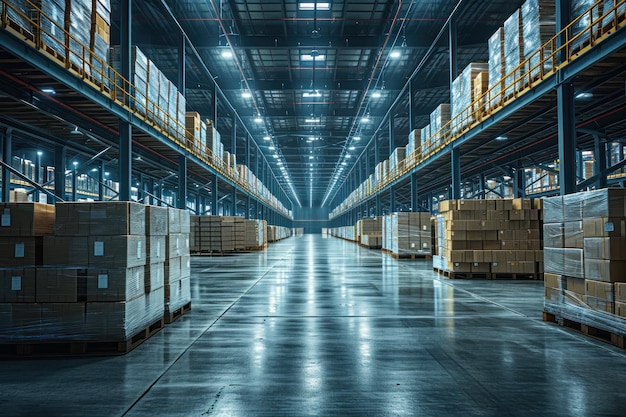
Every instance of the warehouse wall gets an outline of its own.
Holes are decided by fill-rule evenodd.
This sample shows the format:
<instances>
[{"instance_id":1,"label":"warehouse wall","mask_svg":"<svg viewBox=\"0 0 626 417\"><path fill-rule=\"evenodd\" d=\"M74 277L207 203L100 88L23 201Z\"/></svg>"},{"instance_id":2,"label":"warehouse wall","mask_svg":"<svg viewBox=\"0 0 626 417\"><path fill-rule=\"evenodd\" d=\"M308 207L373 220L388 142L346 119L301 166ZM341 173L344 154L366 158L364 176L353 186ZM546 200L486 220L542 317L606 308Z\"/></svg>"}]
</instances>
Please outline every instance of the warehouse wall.
<instances>
[{"instance_id":1,"label":"warehouse wall","mask_svg":"<svg viewBox=\"0 0 626 417\"><path fill-rule=\"evenodd\" d=\"M304 228L304 233L309 234L320 234L322 228L328 227L328 220L329 210L326 208L296 208L294 211L294 215L293 228Z\"/></svg>"}]
</instances>

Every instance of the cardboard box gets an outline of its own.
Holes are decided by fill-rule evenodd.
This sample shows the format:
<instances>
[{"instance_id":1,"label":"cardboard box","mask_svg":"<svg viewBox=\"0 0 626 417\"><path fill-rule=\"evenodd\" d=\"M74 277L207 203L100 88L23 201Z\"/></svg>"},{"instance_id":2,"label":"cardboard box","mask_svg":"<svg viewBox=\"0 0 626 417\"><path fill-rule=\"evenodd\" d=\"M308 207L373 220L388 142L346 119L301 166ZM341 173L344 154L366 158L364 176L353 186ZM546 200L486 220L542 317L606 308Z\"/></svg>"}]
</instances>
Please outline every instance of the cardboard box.
<instances>
[{"instance_id":1,"label":"cardboard box","mask_svg":"<svg viewBox=\"0 0 626 417\"><path fill-rule=\"evenodd\" d=\"M617 316L626 318L626 302L618 302L616 301L614 305L615 311L615 313Z\"/></svg>"},{"instance_id":2,"label":"cardboard box","mask_svg":"<svg viewBox=\"0 0 626 417\"><path fill-rule=\"evenodd\" d=\"M574 221L572 222L564 222L563 226L564 240L564 247L569 248L578 248L583 249L583 221Z\"/></svg>"},{"instance_id":3,"label":"cardboard box","mask_svg":"<svg viewBox=\"0 0 626 417\"><path fill-rule=\"evenodd\" d=\"M164 266L164 284L169 284L177 281L181 279L182 277L181 273L182 271L181 267L182 263L182 257L175 257L167 260Z\"/></svg>"},{"instance_id":4,"label":"cardboard box","mask_svg":"<svg viewBox=\"0 0 626 417\"><path fill-rule=\"evenodd\" d=\"M585 259L584 269L585 271L585 279L609 282L618 282L626 281L626 261L618 261L599 259Z\"/></svg>"},{"instance_id":5,"label":"cardboard box","mask_svg":"<svg viewBox=\"0 0 626 417\"><path fill-rule=\"evenodd\" d=\"M85 304L72 302L56 302L52 303L41 303L42 331L44 340L83 340L87 339L85 332Z\"/></svg>"},{"instance_id":6,"label":"cardboard box","mask_svg":"<svg viewBox=\"0 0 626 417\"><path fill-rule=\"evenodd\" d=\"M90 203L66 203L58 202L55 206L55 236L68 236L72 237L77 236L89 236L90 232Z\"/></svg>"},{"instance_id":7,"label":"cardboard box","mask_svg":"<svg viewBox=\"0 0 626 417\"><path fill-rule=\"evenodd\" d=\"M53 205L34 203L0 203L0 236L7 237L19 237L52 235L54 231L54 219L55 213Z\"/></svg>"},{"instance_id":8,"label":"cardboard box","mask_svg":"<svg viewBox=\"0 0 626 417\"><path fill-rule=\"evenodd\" d=\"M471 271L474 273L487 273L491 272L490 264L488 263L473 262L472 264L471 262Z\"/></svg>"},{"instance_id":9,"label":"cardboard box","mask_svg":"<svg viewBox=\"0 0 626 417\"><path fill-rule=\"evenodd\" d=\"M598 311L614 314L615 308L614 302L603 299L585 295L584 298L584 302L587 306L589 308L593 310Z\"/></svg>"},{"instance_id":10,"label":"cardboard box","mask_svg":"<svg viewBox=\"0 0 626 417\"><path fill-rule=\"evenodd\" d=\"M618 301L626 303L626 282L615 282L614 285L614 292L615 300Z\"/></svg>"},{"instance_id":11,"label":"cardboard box","mask_svg":"<svg viewBox=\"0 0 626 417\"><path fill-rule=\"evenodd\" d=\"M43 237L5 237L0 240L0 266L4 267L21 266L35 266L42 265L43 259Z\"/></svg>"},{"instance_id":12,"label":"cardboard box","mask_svg":"<svg viewBox=\"0 0 626 417\"><path fill-rule=\"evenodd\" d=\"M626 238L584 238L584 253L585 259L595 259L626 260Z\"/></svg>"},{"instance_id":13,"label":"cardboard box","mask_svg":"<svg viewBox=\"0 0 626 417\"><path fill-rule=\"evenodd\" d=\"M146 237L147 247L147 259L146 261L148 264L153 263L161 263L165 262L166 258L166 243L167 237L158 235L151 235Z\"/></svg>"},{"instance_id":14,"label":"cardboard box","mask_svg":"<svg viewBox=\"0 0 626 417\"><path fill-rule=\"evenodd\" d=\"M86 299L88 302L101 301L109 301L111 302L131 300L145 293L145 272L143 266L131 268L92 269L86 270Z\"/></svg>"},{"instance_id":15,"label":"cardboard box","mask_svg":"<svg viewBox=\"0 0 626 417\"><path fill-rule=\"evenodd\" d=\"M181 210L173 208L168 208L168 233L173 234L171 233L177 234L181 233Z\"/></svg>"},{"instance_id":16,"label":"cardboard box","mask_svg":"<svg viewBox=\"0 0 626 417\"><path fill-rule=\"evenodd\" d=\"M170 259L176 257L190 254L189 253L190 248L189 243L189 235L185 234L177 233L172 233L168 235L166 243L166 258ZM221 238L222 243L231 244L232 246L232 236L227 236L222 233Z\"/></svg>"},{"instance_id":17,"label":"cardboard box","mask_svg":"<svg viewBox=\"0 0 626 417\"><path fill-rule=\"evenodd\" d=\"M144 278L145 276L145 283L144 287L146 293L148 293L164 286L165 282L165 263L155 263L151 264L147 264L145 267Z\"/></svg>"},{"instance_id":18,"label":"cardboard box","mask_svg":"<svg viewBox=\"0 0 626 417\"><path fill-rule=\"evenodd\" d=\"M622 237L626 237L626 219L614 218L608 218L604 218L584 219L583 222L584 238L595 237L609 237L613 238Z\"/></svg>"},{"instance_id":19,"label":"cardboard box","mask_svg":"<svg viewBox=\"0 0 626 417\"><path fill-rule=\"evenodd\" d=\"M90 203L89 213L90 225L90 235L108 236L115 235L146 235L146 212L145 205L133 202L111 201L105 202L96 202Z\"/></svg>"},{"instance_id":20,"label":"cardboard box","mask_svg":"<svg viewBox=\"0 0 626 417\"><path fill-rule=\"evenodd\" d=\"M549 288L562 289L563 286L562 283L563 278L562 275L553 274L549 273L545 273L544 276L544 287Z\"/></svg>"},{"instance_id":21,"label":"cardboard box","mask_svg":"<svg viewBox=\"0 0 626 417\"><path fill-rule=\"evenodd\" d=\"M0 304L0 314L3 318L0 322L0 337L3 341L12 342L28 341L34 338L41 338L43 333L41 304L33 303L14 303L10 304ZM49 332L48 327L45 331Z\"/></svg>"},{"instance_id":22,"label":"cardboard box","mask_svg":"<svg viewBox=\"0 0 626 417\"><path fill-rule=\"evenodd\" d=\"M122 236L93 236L89 237L89 266L95 268L130 268L138 266L144 266L146 263L146 236L130 235Z\"/></svg>"},{"instance_id":23,"label":"cardboard box","mask_svg":"<svg viewBox=\"0 0 626 417\"><path fill-rule=\"evenodd\" d=\"M597 298L604 299L610 301L614 301L614 287L613 283L609 282L604 282L586 279L585 282L585 294Z\"/></svg>"},{"instance_id":24,"label":"cardboard box","mask_svg":"<svg viewBox=\"0 0 626 417\"><path fill-rule=\"evenodd\" d=\"M36 299L36 268L12 268L10 269L0 269L0 303L34 303Z\"/></svg>"},{"instance_id":25,"label":"cardboard box","mask_svg":"<svg viewBox=\"0 0 626 417\"><path fill-rule=\"evenodd\" d=\"M78 291L80 270L67 268L38 268L36 272L36 301L40 303L46 303L67 302L69 303L78 301Z\"/></svg>"},{"instance_id":26,"label":"cardboard box","mask_svg":"<svg viewBox=\"0 0 626 417\"><path fill-rule=\"evenodd\" d=\"M168 233L168 207L150 206L146 206L146 235L151 236L166 236Z\"/></svg>"},{"instance_id":27,"label":"cardboard box","mask_svg":"<svg viewBox=\"0 0 626 417\"><path fill-rule=\"evenodd\" d=\"M565 277L564 288L567 292L572 292L577 294L584 295L586 291L585 279L572 277Z\"/></svg>"},{"instance_id":28,"label":"cardboard box","mask_svg":"<svg viewBox=\"0 0 626 417\"><path fill-rule=\"evenodd\" d=\"M47 266L70 266L87 268L89 263L89 238L80 236L73 237L61 236L45 236L43 239L43 264Z\"/></svg>"}]
</instances>

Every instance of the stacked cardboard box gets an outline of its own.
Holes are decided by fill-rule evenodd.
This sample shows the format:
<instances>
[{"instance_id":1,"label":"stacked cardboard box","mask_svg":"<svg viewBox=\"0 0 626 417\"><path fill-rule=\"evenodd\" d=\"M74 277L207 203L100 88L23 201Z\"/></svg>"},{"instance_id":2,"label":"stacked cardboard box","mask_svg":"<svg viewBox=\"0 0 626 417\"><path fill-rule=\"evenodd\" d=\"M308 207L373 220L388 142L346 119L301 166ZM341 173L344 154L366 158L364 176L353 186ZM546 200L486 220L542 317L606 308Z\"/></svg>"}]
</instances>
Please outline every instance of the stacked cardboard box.
<instances>
[{"instance_id":1,"label":"stacked cardboard box","mask_svg":"<svg viewBox=\"0 0 626 417\"><path fill-rule=\"evenodd\" d=\"M431 222L429 213L417 212L399 212L384 216L384 220L382 223L382 249L399 256L408 255L431 255Z\"/></svg>"},{"instance_id":2,"label":"stacked cardboard box","mask_svg":"<svg viewBox=\"0 0 626 417\"><path fill-rule=\"evenodd\" d=\"M519 66L524 59L524 46L522 38L522 23L520 10L518 8L504 23L504 70L505 76L504 80L505 96L509 96L519 89L521 85L518 80L521 78L522 72Z\"/></svg>"},{"instance_id":3,"label":"stacked cardboard box","mask_svg":"<svg viewBox=\"0 0 626 417\"><path fill-rule=\"evenodd\" d=\"M60 56L65 56L65 32L66 0L41 0L32 2L42 10L40 25L42 42L53 51Z\"/></svg>"},{"instance_id":4,"label":"stacked cardboard box","mask_svg":"<svg viewBox=\"0 0 626 417\"><path fill-rule=\"evenodd\" d=\"M421 152L422 155L426 155L430 152L434 151L436 143L431 143L431 125L427 125L420 129Z\"/></svg>"},{"instance_id":5,"label":"stacked cardboard box","mask_svg":"<svg viewBox=\"0 0 626 417\"><path fill-rule=\"evenodd\" d=\"M489 39L488 43L489 55L489 66L488 79L490 92L487 98L486 104L488 109L492 108L501 102L500 95L502 91L502 82L505 74L504 69L504 30L501 26Z\"/></svg>"},{"instance_id":6,"label":"stacked cardboard box","mask_svg":"<svg viewBox=\"0 0 626 417\"><path fill-rule=\"evenodd\" d=\"M259 250L264 248L267 243L267 224L265 220L245 220L245 249L252 250Z\"/></svg>"},{"instance_id":7,"label":"stacked cardboard box","mask_svg":"<svg viewBox=\"0 0 626 417\"><path fill-rule=\"evenodd\" d=\"M6 13L10 23L10 26L16 25L22 29L24 29L30 33L34 33L32 25L28 18L29 16L29 11L31 7L27 0L12 0L12 7L8 7ZM0 3L0 11L4 13L4 3Z\"/></svg>"},{"instance_id":8,"label":"stacked cardboard box","mask_svg":"<svg viewBox=\"0 0 626 417\"><path fill-rule=\"evenodd\" d=\"M472 97L473 105L472 109L475 115L483 112L486 106L486 97L483 95L488 91L489 77L489 72L481 72L474 77L473 86Z\"/></svg>"},{"instance_id":9,"label":"stacked cardboard box","mask_svg":"<svg viewBox=\"0 0 626 417\"><path fill-rule=\"evenodd\" d=\"M542 73L542 69L539 64L541 60L546 59L543 68L544 73L552 70L552 61L548 60L552 52L549 43L541 54L535 53L554 36L556 32L556 19L555 0L526 0L522 5L521 10L523 49L523 58L530 61L524 69L525 73L530 71L530 77L534 80ZM524 77L524 81L526 85L529 77Z\"/></svg>"},{"instance_id":10,"label":"stacked cardboard box","mask_svg":"<svg viewBox=\"0 0 626 417\"><path fill-rule=\"evenodd\" d=\"M619 334L626 334L626 256L626 189L605 189L545 199L544 203L546 222L544 226L545 246L546 289L545 294L545 310L559 318L563 318Z\"/></svg>"},{"instance_id":11,"label":"stacked cardboard box","mask_svg":"<svg viewBox=\"0 0 626 417\"><path fill-rule=\"evenodd\" d=\"M344 227L331 228L331 235L345 240L356 242L357 237L357 233L356 226L342 226Z\"/></svg>"},{"instance_id":12,"label":"stacked cardboard box","mask_svg":"<svg viewBox=\"0 0 626 417\"><path fill-rule=\"evenodd\" d=\"M378 217L374 219L362 219L358 221L356 227L356 231L357 239L358 243L362 243L362 238L367 235L382 237L382 217Z\"/></svg>"},{"instance_id":13,"label":"stacked cardboard box","mask_svg":"<svg viewBox=\"0 0 626 417\"><path fill-rule=\"evenodd\" d=\"M602 3L592 0L573 0L570 5L573 24L571 28L571 36L576 38L572 42L572 49L578 49L589 44L589 40L590 33L589 28L594 21L595 23L601 14ZM591 32L594 36L598 33L599 25L596 25Z\"/></svg>"},{"instance_id":14,"label":"stacked cardboard box","mask_svg":"<svg viewBox=\"0 0 626 417\"><path fill-rule=\"evenodd\" d=\"M403 160L404 162L405 156L405 148L401 147L395 149L394 150L391 154L389 160L389 172L393 173L400 165Z\"/></svg>"},{"instance_id":15,"label":"stacked cardboard box","mask_svg":"<svg viewBox=\"0 0 626 417\"><path fill-rule=\"evenodd\" d=\"M69 29L70 36L69 38L70 62L80 69L84 70L86 75L90 75L89 60L90 56L89 51L91 36L92 0L72 0L66 2L66 24Z\"/></svg>"},{"instance_id":16,"label":"stacked cardboard box","mask_svg":"<svg viewBox=\"0 0 626 417\"><path fill-rule=\"evenodd\" d=\"M449 128L450 127L445 125L450 121L451 117L451 108L450 104L445 103L439 105L430 115L431 141L435 141L436 145L437 146L442 143Z\"/></svg>"},{"instance_id":17,"label":"stacked cardboard box","mask_svg":"<svg viewBox=\"0 0 626 417\"><path fill-rule=\"evenodd\" d=\"M406 156L407 158L413 154L416 150L420 149L421 137L421 130L417 129L414 129L408 136L408 142L406 148Z\"/></svg>"},{"instance_id":18,"label":"stacked cardboard box","mask_svg":"<svg viewBox=\"0 0 626 417\"><path fill-rule=\"evenodd\" d=\"M542 214L540 199L534 202L529 199L507 199L503 200L453 200L440 202L436 228L437 256L434 260L434 267L441 270L461 273L510 274L535 275L543 272L543 257L541 236Z\"/></svg>"},{"instance_id":19,"label":"stacked cardboard box","mask_svg":"<svg viewBox=\"0 0 626 417\"><path fill-rule=\"evenodd\" d=\"M131 86L118 85L117 94L117 99L123 101L125 98L123 94L124 90L131 96L130 103L132 109L146 115L148 91L148 74L149 60L138 47L133 46L131 50L131 78L130 80ZM109 51L109 62L115 71L121 72L121 50L120 46L112 46Z\"/></svg>"},{"instance_id":20,"label":"stacked cardboard box","mask_svg":"<svg viewBox=\"0 0 626 417\"><path fill-rule=\"evenodd\" d=\"M166 317L191 302L190 279L190 248L189 244L190 224L190 214L185 210L181 210L172 208L168 208L168 233L166 241L165 266L164 283L165 281L165 293L164 304Z\"/></svg>"},{"instance_id":21,"label":"stacked cardboard box","mask_svg":"<svg viewBox=\"0 0 626 417\"><path fill-rule=\"evenodd\" d=\"M268 238L267 237L268 242L276 242L291 236L291 229L283 226L277 226L269 225L267 234Z\"/></svg>"},{"instance_id":22,"label":"stacked cardboard box","mask_svg":"<svg viewBox=\"0 0 626 417\"><path fill-rule=\"evenodd\" d=\"M104 83L105 87L110 87L109 80L110 76L107 65L102 65L107 63L110 45L110 35L111 9L110 0L92 0L92 6L91 25L89 47L93 53L91 60L92 75L97 82Z\"/></svg>"},{"instance_id":23,"label":"stacked cardboard box","mask_svg":"<svg viewBox=\"0 0 626 417\"><path fill-rule=\"evenodd\" d=\"M453 82L451 93L451 115L455 120L452 126L452 130L453 134L458 132L470 124L474 121L473 108L471 105L478 97L474 97L474 81L477 76L488 73L489 67L489 63L470 63ZM431 128L432 126L432 117L431 119Z\"/></svg>"},{"instance_id":24,"label":"stacked cardboard box","mask_svg":"<svg viewBox=\"0 0 626 417\"><path fill-rule=\"evenodd\" d=\"M614 20L616 16L619 21L623 21L626 17L626 4L621 4L612 12L616 4L620 3L620 0L604 0L602 10L602 15L605 16L602 22L602 29L605 33L608 30L613 28Z\"/></svg>"},{"instance_id":25,"label":"stacked cardboard box","mask_svg":"<svg viewBox=\"0 0 626 417\"><path fill-rule=\"evenodd\" d=\"M361 245L367 248L372 249L380 249L382 246L382 235L375 235L369 234L371 235L364 235L362 236Z\"/></svg>"}]
</instances>

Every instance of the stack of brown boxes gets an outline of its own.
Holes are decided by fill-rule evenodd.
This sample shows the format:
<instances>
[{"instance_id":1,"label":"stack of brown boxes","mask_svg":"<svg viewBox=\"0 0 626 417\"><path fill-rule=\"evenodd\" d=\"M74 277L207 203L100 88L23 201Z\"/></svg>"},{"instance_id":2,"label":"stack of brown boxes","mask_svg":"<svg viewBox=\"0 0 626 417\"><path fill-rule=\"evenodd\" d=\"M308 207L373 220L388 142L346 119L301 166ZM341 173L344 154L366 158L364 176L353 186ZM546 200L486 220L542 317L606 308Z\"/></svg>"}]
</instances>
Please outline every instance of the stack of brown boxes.
<instances>
[{"instance_id":1,"label":"stack of brown boxes","mask_svg":"<svg viewBox=\"0 0 626 417\"><path fill-rule=\"evenodd\" d=\"M382 249L393 254L398 256L419 255L431 255L431 226L430 213L420 212L397 212L384 217L382 224Z\"/></svg>"},{"instance_id":2,"label":"stack of brown boxes","mask_svg":"<svg viewBox=\"0 0 626 417\"><path fill-rule=\"evenodd\" d=\"M291 229L281 226L268 225L267 230L267 238L268 242L276 242L291 236Z\"/></svg>"},{"instance_id":3,"label":"stack of brown boxes","mask_svg":"<svg viewBox=\"0 0 626 417\"><path fill-rule=\"evenodd\" d=\"M221 226L221 242L222 252L231 252L235 250L235 222L234 217L228 216L223 216Z\"/></svg>"},{"instance_id":4,"label":"stack of brown boxes","mask_svg":"<svg viewBox=\"0 0 626 417\"><path fill-rule=\"evenodd\" d=\"M544 233L545 245L545 311L559 318L563 318L619 334L626 334L626 241L626 189L605 189L544 199L545 217Z\"/></svg>"},{"instance_id":5,"label":"stack of brown boxes","mask_svg":"<svg viewBox=\"0 0 626 417\"><path fill-rule=\"evenodd\" d=\"M188 211L171 208L168 208L168 227L169 231L166 242L166 255L164 280L165 282L165 298L164 300L166 320L172 314L191 302L190 279L190 248L189 244L190 224L190 217Z\"/></svg>"},{"instance_id":6,"label":"stack of brown boxes","mask_svg":"<svg viewBox=\"0 0 626 417\"><path fill-rule=\"evenodd\" d=\"M542 214L541 200L535 200L534 207L531 199L509 199L507 200L453 200L440 202L436 230L437 250L438 256L433 259L433 267L438 270L452 272L490 274L505 276L511 274L534 277L543 272L543 257L541 236Z\"/></svg>"},{"instance_id":7,"label":"stack of brown boxes","mask_svg":"<svg viewBox=\"0 0 626 417\"><path fill-rule=\"evenodd\" d=\"M242 217L233 217L234 226L233 231L234 231L233 238L233 244L236 251L241 251L245 250L246 246L246 232L245 219Z\"/></svg>"},{"instance_id":8,"label":"stack of brown boxes","mask_svg":"<svg viewBox=\"0 0 626 417\"><path fill-rule=\"evenodd\" d=\"M382 239L382 217L378 217L374 219L362 219L357 222L357 242L369 248L380 248Z\"/></svg>"},{"instance_id":9,"label":"stack of brown boxes","mask_svg":"<svg viewBox=\"0 0 626 417\"><path fill-rule=\"evenodd\" d=\"M69 328L67 336L80 340L124 341L163 318L163 287L151 289L146 294L145 277L146 253L145 220L145 206L136 203L122 202L99 202L95 203L56 203L55 236L44 237L44 262L47 274L45 285L52 298L64 303L65 316L61 322Z\"/></svg>"},{"instance_id":10,"label":"stack of brown boxes","mask_svg":"<svg viewBox=\"0 0 626 417\"><path fill-rule=\"evenodd\" d=\"M267 244L267 225L266 221L262 220L245 220L245 248L248 250L260 250L265 248Z\"/></svg>"},{"instance_id":11,"label":"stack of brown boxes","mask_svg":"<svg viewBox=\"0 0 626 417\"><path fill-rule=\"evenodd\" d=\"M42 261L43 236L52 235L54 228L54 206L36 203L1 203L0 208L0 258L2 265L0 272L0 342L27 340L42 337L44 330L42 319L43 302L48 298L44 287L37 293L37 280ZM50 317L49 312L55 309L46 308L46 318Z\"/></svg>"}]
</instances>

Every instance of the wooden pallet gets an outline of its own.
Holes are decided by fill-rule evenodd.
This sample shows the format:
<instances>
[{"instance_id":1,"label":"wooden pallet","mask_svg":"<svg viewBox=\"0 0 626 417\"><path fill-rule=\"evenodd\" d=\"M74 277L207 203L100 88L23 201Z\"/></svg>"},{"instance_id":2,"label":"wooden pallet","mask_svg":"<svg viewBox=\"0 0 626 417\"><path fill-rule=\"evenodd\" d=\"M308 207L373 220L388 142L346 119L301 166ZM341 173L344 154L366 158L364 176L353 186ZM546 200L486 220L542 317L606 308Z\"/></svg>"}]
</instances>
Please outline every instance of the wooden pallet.
<instances>
[{"instance_id":1,"label":"wooden pallet","mask_svg":"<svg viewBox=\"0 0 626 417\"><path fill-rule=\"evenodd\" d=\"M165 325L166 324L170 324L172 323L182 316L190 311L191 311L191 301L183 306L171 312L166 309L164 316Z\"/></svg>"},{"instance_id":2,"label":"wooden pallet","mask_svg":"<svg viewBox=\"0 0 626 417\"><path fill-rule=\"evenodd\" d=\"M459 272L433 268L434 271L447 278L452 279L476 279L499 280L543 280L543 273L504 273L482 272Z\"/></svg>"},{"instance_id":3,"label":"wooden pallet","mask_svg":"<svg viewBox=\"0 0 626 417\"><path fill-rule=\"evenodd\" d=\"M0 344L0 357L5 358L22 358L68 356L94 356L123 355L128 353L162 329L165 325L164 318L160 319L139 331L137 334L123 341L32 341Z\"/></svg>"},{"instance_id":4,"label":"wooden pallet","mask_svg":"<svg viewBox=\"0 0 626 417\"><path fill-rule=\"evenodd\" d=\"M397 260L404 259L412 260L421 259L432 259L432 255L424 254L399 254L391 252L388 252L392 258Z\"/></svg>"},{"instance_id":5,"label":"wooden pallet","mask_svg":"<svg viewBox=\"0 0 626 417\"><path fill-rule=\"evenodd\" d=\"M190 254L194 256L233 256L235 255L249 253L247 250L231 251L211 251L204 250L200 251L190 251Z\"/></svg>"},{"instance_id":6,"label":"wooden pallet","mask_svg":"<svg viewBox=\"0 0 626 417\"><path fill-rule=\"evenodd\" d=\"M268 248L268 244L263 244L265 245L254 247L248 247L247 246L246 251L257 252L266 250Z\"/></svg>"},{"instance_id":7,"label":"wooden pallet","mask_svg":"<svg viewBox=\"0 0 626 417\"><path fill-rule=\"evenodd\" d=\"M587 336L613 345L622 349L626 349L626 336L622 334L619 334L573 320L557 316L547 311L543 311L543 320L547 322L555 323L562 327L574 330Z\"/></svg>"}]
</instances>

